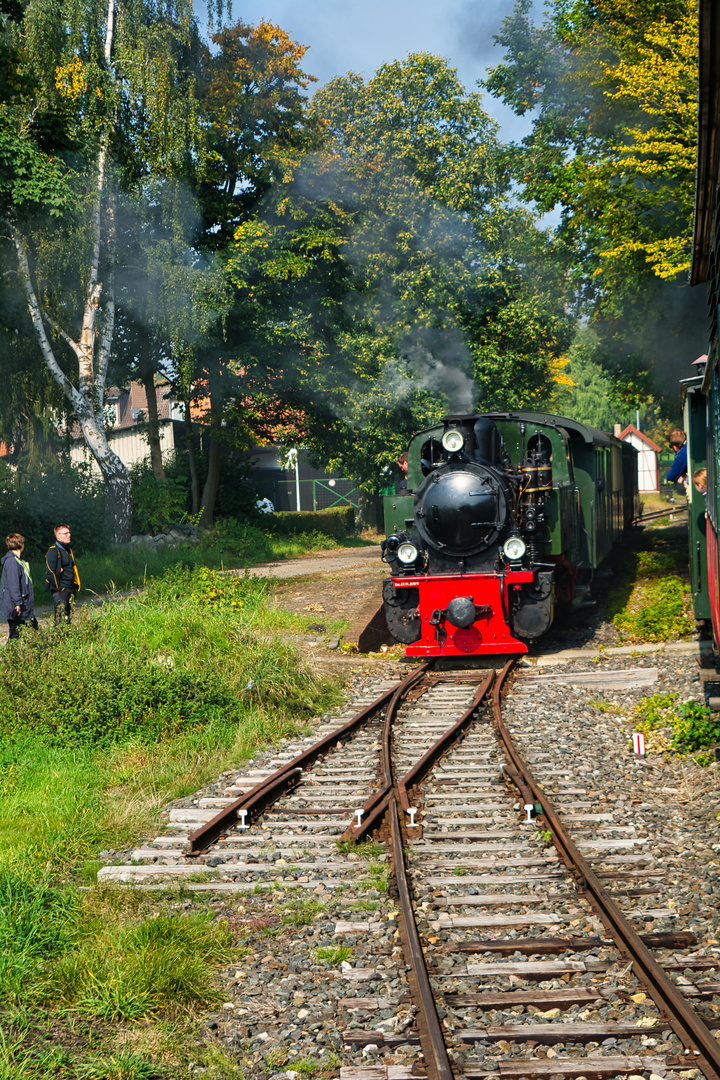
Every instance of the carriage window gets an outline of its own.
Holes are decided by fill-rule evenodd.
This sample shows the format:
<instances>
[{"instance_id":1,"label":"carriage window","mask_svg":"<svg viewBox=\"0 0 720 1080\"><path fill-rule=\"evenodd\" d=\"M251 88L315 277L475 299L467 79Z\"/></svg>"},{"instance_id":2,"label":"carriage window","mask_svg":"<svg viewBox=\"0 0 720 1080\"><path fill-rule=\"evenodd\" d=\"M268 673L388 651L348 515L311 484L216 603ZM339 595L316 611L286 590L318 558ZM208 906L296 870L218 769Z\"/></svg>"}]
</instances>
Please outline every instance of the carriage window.
<instances>
[{"instance_id":1,"label":"carriage window","mask_svg":"<svg viewBox=\"0 0 720 1080\"><path fill-rule=\"evenodd\" d=\"M437 439L431 438L424 443L421 449L421 468L423 476L427 476L432 470L436 466L446 460L446 455L441 443Z\"/></svg>"}]
</instances>

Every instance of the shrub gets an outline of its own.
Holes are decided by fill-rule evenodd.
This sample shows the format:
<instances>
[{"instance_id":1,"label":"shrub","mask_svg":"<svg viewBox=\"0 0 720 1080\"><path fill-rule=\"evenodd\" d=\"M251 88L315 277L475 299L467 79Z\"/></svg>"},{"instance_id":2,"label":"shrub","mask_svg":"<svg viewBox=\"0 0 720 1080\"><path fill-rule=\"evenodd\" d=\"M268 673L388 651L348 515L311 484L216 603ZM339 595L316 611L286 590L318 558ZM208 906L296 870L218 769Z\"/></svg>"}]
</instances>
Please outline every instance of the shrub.
<instances>
[{"instance_id":1,"label":"shrub","mask_svg":"<svg viewBox=\"0 0 720 1080\"><path fill-rule=\"evenodd\" d=\"M81 607L71 628L42 628L38 634L25 634L15 648L5 649L0 658L0 732L7 736L37 734L55 744L103 745L134 736L149 741L212 723L236 725L239 713L271 710L278 725L292 713L298 721L309 714L305 696L315 680L300 668L293 648L280 640L252 634L247 623L261 617L267 586L249 577L221 577L215 571L176 569L152 585L139 597L113 603L95 612ZM267 738L274 734L266 716Z\"/></svg>"},{"instance_id":2,"label":"shrub","mask_svg":"<svg viewBox=\"0 0 720 1080\"><path fill-rule=\"evenodd\" d=\"M671 748L681 754L691 753L720 743L720 717L706 706L694 701L690 701L678 706L677 714L673 721L673 735L671 741Z\"/></svg>"},{"instance_id":3,"label":"shrub","mask_svg":"<svg viewBox=\"0 0 720 1080\"><path fill-rule=\"evenodd\" d=\"M14 469L0 460L0 517L5 524L5 532L18 531L26 537L26 558L41 557L53 541L53 529L60 521L67 521L72 525L74 550L79 553L108 543L104 512L105 489L101 479L92 473L89 466L78 467L59 458L51 457L39 468Z\"/></svg>"},{"instance_id":4,"label":"shrub","mask_svg":"<svg viewBox=\"0 0 720 1080\"><path fill-rule=\"evenodd\" d=\"M200 554L212 551L213 555L217 555L255 562L272 559L273 555L271 544L266 534L256 525L232 518L217 519L213 528L202 535L198 549Z\"/></svg>"},{"instance_id":5,"label":"shrub","mask_svg":"<svg viewBox=\"0 0 720 1080\"><path fill-rule=\"evenodd\" d=\"M663 694L654 694L642 699L635 708L635 715L638 730L648 732L671 723L675 715L674 706L678 696L674 691Z\"/></svg>"},{"instance_id":6,"label":"shrub","mask_svg":"<svg viewBox=\"0 0 720 1080\"><path fill-rule=\"evenodd\" d=\"M680 568L684 568L683 563L671 553L655 551L638 552L637 561L637 572L642 575L650 576L665 575L675 572Z\"/></svg>"},{"instance_id":7,"label":"shrub","mask_svg":"<svg viewBox=\"0 0 720 1080\"><path fill-rule=\"evenodd\" d=\"M317 511L281 511L268 516L268 525L272 532L281 535L296 533L318 532L325 535L332 536L348 535L354 531L355 519L355 509L351 506L343 506Z\"/></svg>"},{"instance_id":8,"label":"shrub","mask_svg":"<svg viewBox=\"0 0 720 1080\"><path fill-rule=\"evenodd\" d=\"M171 523L180 521L185 514L188 496L187 485L181 477L171 474L163 481L158 481L154 476L150 463L145 461L135 465L131 471L133 507L132 533L156 533Z\"/></svg>"}]
</instances>

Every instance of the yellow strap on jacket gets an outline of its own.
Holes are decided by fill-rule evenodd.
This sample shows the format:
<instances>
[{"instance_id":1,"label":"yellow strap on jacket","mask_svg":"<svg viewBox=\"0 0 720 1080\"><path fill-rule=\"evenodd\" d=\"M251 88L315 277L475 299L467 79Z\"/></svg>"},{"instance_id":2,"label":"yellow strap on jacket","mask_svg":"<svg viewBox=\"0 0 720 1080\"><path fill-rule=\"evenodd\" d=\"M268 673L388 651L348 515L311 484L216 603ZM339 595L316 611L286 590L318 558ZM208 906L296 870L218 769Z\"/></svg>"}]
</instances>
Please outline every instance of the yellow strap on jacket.
<instances>
[{"instance_id":1,"label":"yellow strap on jacket","mask_svg":"<svg viewBox=\"0 0 720 1080\"><path fill-rule=\"evenodd\" d=\"M80 588L81 584L79 573L77 568L72 550L68 553L70 554L73 564L74 582L78 589Z\"/></svg>"}]
</instances>

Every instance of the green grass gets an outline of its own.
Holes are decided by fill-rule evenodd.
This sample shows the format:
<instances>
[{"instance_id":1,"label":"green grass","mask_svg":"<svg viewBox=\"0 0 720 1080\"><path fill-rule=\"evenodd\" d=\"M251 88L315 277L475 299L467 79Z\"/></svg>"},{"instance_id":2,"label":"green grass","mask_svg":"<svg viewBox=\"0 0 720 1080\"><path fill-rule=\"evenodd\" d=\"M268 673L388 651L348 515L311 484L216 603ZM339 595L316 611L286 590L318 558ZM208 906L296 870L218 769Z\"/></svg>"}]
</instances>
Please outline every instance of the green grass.
<instances>
[{"instance_id":1,"label":"green grass","mask_svg":"<svg viewBox=\"0 0 720 1080\"><path fill-rule=\"evenodd\" d=\"M384 844L368 839L356 843L353 841L336 841L337 850L342 854L348 854L353 853L358 855L363 858L374 858L384 853L386 849Z\"/></svg>"},{"instance_id":2,"label":"green grass","mask_svg":"<svg viewBox=\"0 0 720 1080\"><path fill-rule=\"evenodd\" d=\"M614 587L608 598L607 614L613 621L623 640L632 643L660 642L691 637L695 631L687 567L687 534L685 525L654 530L645 529L627 544L614 564Z\"/></svg>"},{"instance_id":3,"label":"green grass","mask_svg":"<svg viewBox=\"0 0 720 1080\"><path fill-rule=\"evenodd\" d=\"M373 861L366 867L369 876L361 882L365 887L376 889L377 891L387 893L389 885L389 869L386 863Z\"/></svg>"},{"instance_id":4,"label":"green grass","mask_svg":"<svg viewBox=\"0 0 720 1080\"><path fill-rule=\"evenodd\" d=\"M286 902L282 902L280 914L282 925L304 926L311 924L319 913L324 910L324 905L314 898L308 897L304 897Z\"/></svg>"},{"instance_id":5,"label":"green grass","mask_svg":"<svg viewBox=\"0 0 720 1080\"><path fill-rule=\"evenodd\" d=\"M339 966L343 961L347 961L352 954L352 948L349 946L338 945L332 946L319 947L313 952L316 959L325 961L332 966Z\"/></svg>"},{"instance_id":6,"label":"green grass","mask_svg":"<svg viewBox=\"0 0 720 1080\"><path fill-rule=\"evenodd\" d=\"M331 1052L327 1057L320 1057L318 1058L308 1057L296 1060L288 1063L288 1069L296 1072L305 1077L330 1077L337 1073L339 1065L339 1059L337 1055Z\"/></svg>"},{"instance_id":7,"label":"green grass","mask_svg":"<svg viewBox=\"0 0 720 1080\"><path fill-rule=\"evenodd\" d=\"M174 571L134 598L79 612L71 628L45 628L0 653L0 1027L0 1077L137 1080L157 1074L153 1045L124 1047L113 1041L116 1024L150 1032L171 1021L195 1030L202 1010L218 1002L213 973L237 954L232 934L209 905L194 903L186 912L175 893L153 894L93 887L103 849L122 850L153 828L158 808L250 757L256 747L296 731L340 696L304 670L295 651L273 635L284 616L267 604L267 582L198 570L192 574ZM316 900L290 908L298 922L316 915Z\"/></svg>"}]
</instances>

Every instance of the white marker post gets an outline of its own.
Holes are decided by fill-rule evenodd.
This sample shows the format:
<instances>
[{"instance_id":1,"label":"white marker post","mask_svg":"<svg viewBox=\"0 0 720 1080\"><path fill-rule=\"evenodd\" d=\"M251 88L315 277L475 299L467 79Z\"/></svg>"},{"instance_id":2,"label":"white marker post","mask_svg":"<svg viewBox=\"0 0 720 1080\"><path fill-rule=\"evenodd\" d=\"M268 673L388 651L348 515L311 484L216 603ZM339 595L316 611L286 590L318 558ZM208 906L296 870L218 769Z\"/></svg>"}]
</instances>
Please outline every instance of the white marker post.
<instances>
[{"instance_id":1,"label":"white marker post","mask_svg":"<svg viewBox=\"0 0 720 1080\"><path fill-rule=\"evenodd\" d=\"M357 819L355 826L356 828L360 827L362 819L363 813L364 813L363 809L358 809L354 812Z\"/></svg>"},{"instance_id":2,"label":"white marker post","mask_svg":"<svg viewBox=\"0 0 720 1080\"><path fill-rule=\"evenodd\" d=\"M245 808L238 811L238 815L240 819L240 823L237 829L248 829L250 826L246 824L246 819L248 812Z\"/></svg>"},{"instance_id":3,"label":"white marker post","mask_svg":"<svg viewBox=\"0 0 720 1080\"><path fill-rule=\"evenodd\" d=\"M633 745L634 753L640 757L644 757L646 753L645 744L645 738L643 733L635 732L633 735Z\"/></svg>"},{"instance_id":4,"label":"white marker post","mask_svg":"<svg viewBox=\"0 0 720 1080\"><path fill-rule=\"evenodd\" d=\"M415 817L418 811L417 808L410 808L406 811L410 816L410 821L408 827L416 827Z\"/></svg>"}]
</instances>

